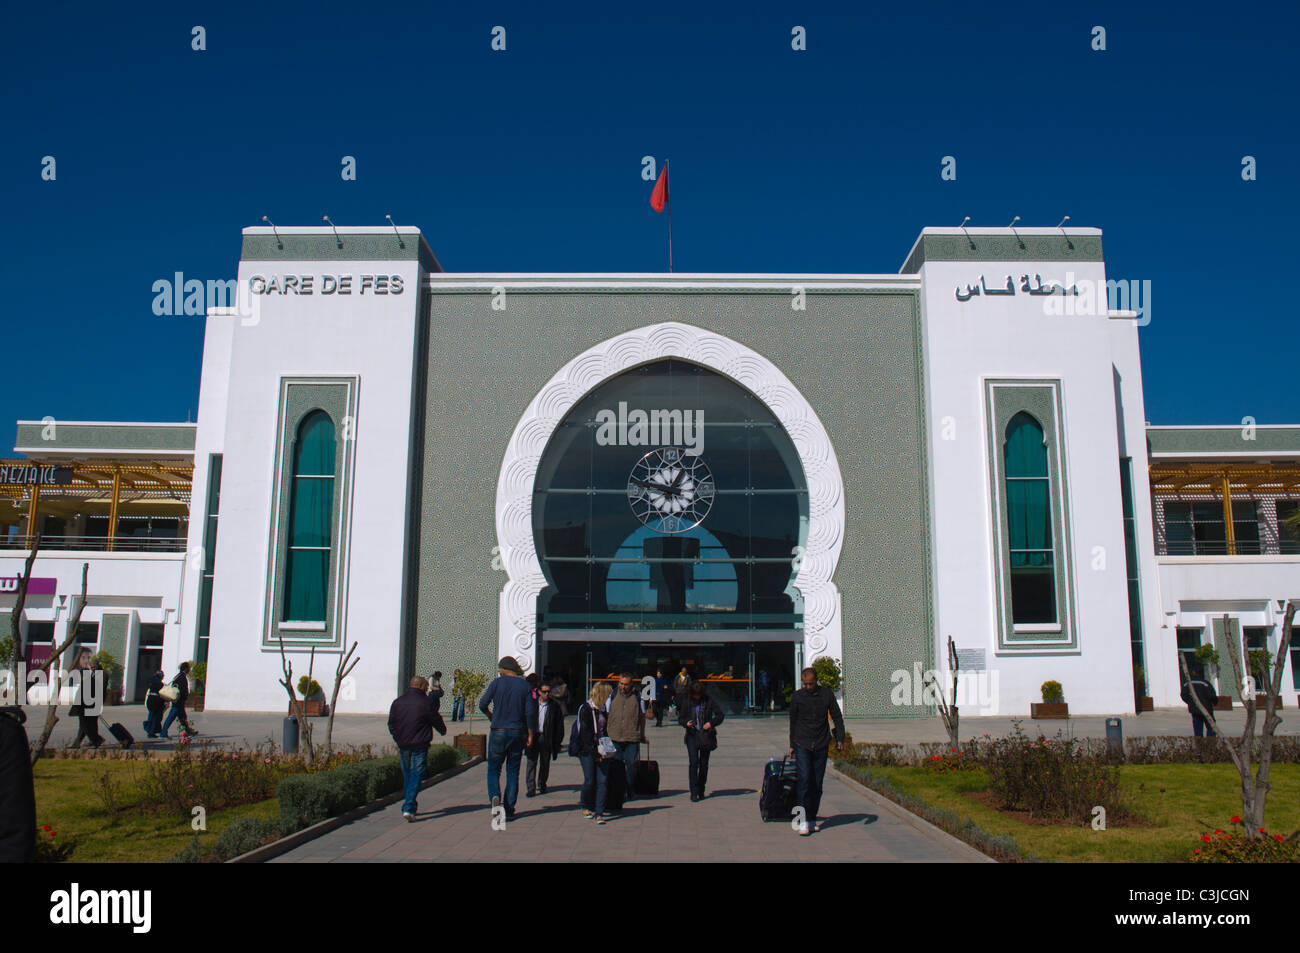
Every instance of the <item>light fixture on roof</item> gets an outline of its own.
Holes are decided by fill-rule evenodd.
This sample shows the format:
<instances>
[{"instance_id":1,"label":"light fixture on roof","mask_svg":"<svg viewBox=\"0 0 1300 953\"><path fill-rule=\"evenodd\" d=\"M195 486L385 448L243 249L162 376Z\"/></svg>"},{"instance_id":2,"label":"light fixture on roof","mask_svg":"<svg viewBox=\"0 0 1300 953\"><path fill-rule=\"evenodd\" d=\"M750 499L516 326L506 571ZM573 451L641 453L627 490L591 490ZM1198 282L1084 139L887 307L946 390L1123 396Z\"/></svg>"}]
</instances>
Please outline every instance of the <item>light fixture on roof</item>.
<instances>
[{"instance_id":1,"label":"light fixture on roof","mask_svg":"<svg viewBox=\"0 0 1300 953\"><path fill-rule=\"evenodd\" d=\"M1064 223L1070 220L1070 216L1066 215L1062 219L1057 228L1061 230L1065 239L1066 237L1068 247L1073 251L1074 246L1068 235L1064 231L1063 227Z\"/></svg>"},{"instance_id":2,"label":"light fixture on roof","mask_svg":"<svg viewBox=\"0 0 1300 953\"><path fill-rule=\"evenodd\" d=\"M399 240L399 248L405 249L404 242L392 218L391 214L386 214L385 217L393 227L395 232Z\"/></svg>"},{"instance_id":3,"label":"light fixture on roof","mask_svg":"<svg viewBox=\"0 0 1300 953\"><path fill-rule=\"evenodd\" d=\"M283 250L284 246L279 236L274 223L270 220L268 216L263 215L262 220L271 226L276 239L278 249Z\"/></svg>"},{"instance_id":4,"label":"light fixture on roof","mask_svg":"<svg viewBox=\"0 0 1300 953\"><path fill-rule=\"evenodd\" d=\"M962 223L958 227L965 233L971 250L975 250L976 246L971 238L965 228L966 223L970 221L970 216L965 216Z\"/></svg>"},{"instance_id":5,"label":"light fixture on roof","mask_svg":"<svg viewBox=\"0 0 1300 953\"><path fill-rule=\"evenodd\" d=\"M1021 217L1017 215L1013 219L1008 228L1012 231L1016 238L1020 249L1025 250L1026 246L1016 231L1014 227L1017 222L1020 221Z\"/></svg>"},{"instance_id":6,"label":"light fixture on roof","mask_svg":"<svg viewBox=\"0 0 1300 953\"><path fill-rule=\"evenodd\" d=\"M336 239L337 246L339 249L343 249L343 244L337 232L337 230L334 224L328 215L324 215L323 220L329 223Z\"/></svg>"}]
</instances>

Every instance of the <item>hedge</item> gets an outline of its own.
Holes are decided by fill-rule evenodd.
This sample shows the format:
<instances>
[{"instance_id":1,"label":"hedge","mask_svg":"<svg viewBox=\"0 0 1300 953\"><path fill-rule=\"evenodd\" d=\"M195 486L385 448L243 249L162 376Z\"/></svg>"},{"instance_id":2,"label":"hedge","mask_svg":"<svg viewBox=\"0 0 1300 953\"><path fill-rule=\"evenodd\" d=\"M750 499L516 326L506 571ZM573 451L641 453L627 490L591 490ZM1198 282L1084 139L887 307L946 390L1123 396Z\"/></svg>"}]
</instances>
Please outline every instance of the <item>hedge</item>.
<instances>
[{"instance_id":1,"label":"hedge","mask_svg":"<svg viewBox=\"0 0 1300 953\"><path fill-rule=\"evenodd\" d=\"M291 776L281 781L277 789L280 811L279 818L243 818L232 823L224 830L210 851L205 853L197 839L172 859L176 862L224 862L317 823L401 790L403 785L400 757L393 756L360 762L313 774ZM459 749L444 745L430 747L425 775L426 779L447 770L461 761Z\"/></svg>"}]
</instances>

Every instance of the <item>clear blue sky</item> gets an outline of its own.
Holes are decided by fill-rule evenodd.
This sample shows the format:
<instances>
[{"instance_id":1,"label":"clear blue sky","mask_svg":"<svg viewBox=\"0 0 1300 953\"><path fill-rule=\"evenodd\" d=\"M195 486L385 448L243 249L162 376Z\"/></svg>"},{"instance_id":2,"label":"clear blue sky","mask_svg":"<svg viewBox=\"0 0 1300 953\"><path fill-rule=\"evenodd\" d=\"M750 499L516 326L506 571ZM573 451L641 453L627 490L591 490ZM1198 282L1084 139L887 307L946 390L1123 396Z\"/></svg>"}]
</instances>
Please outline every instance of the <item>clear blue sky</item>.
<instances>
[{"instance_id":1,"label":"clear blue sky","mask_svg":"<svg viewBox=\"0 0 1300 953\"><path fill-rule=\"evenodd\" d=\"M0 113L4 374L0 379L0 455L13 447L15 418L184 420L196 412L202 342L201 318L154 316L152 282L179 272L202 279L234 277L242 229L268 215L279 224L383 224L385 214L422 229L447 271L640 271L665 269L664 220L650 210L640 157L672 158L675 266L680 271L895 273L923 225L1055 223L1069 213L1072 225L1102 227L1109 276L1152 281L1152 323L1141 331L1147 415L1153 423L1300 423L1296 386L1297 127L1294 93L1298 15L1293 9L1112 4L898 4L805 14L805 4L492 5L308 3L122 5L10 3L3 15L3 109ZM941 156L957 157L958 181L940 181ZM341 156L357 157L357 181L340 180ZM1242 156L1257 157L1258 181L1241 181ZM807 51L791 51L791 27L807 27ZM492 52L490 30L507 27L507 52ZM1107 51L1090 49L1092 26L1107 28ZM41 181L44 155L57 158L57 181ZM191 50L192 26L205 26L207 51Z\"/></svg>"}]
</instances>

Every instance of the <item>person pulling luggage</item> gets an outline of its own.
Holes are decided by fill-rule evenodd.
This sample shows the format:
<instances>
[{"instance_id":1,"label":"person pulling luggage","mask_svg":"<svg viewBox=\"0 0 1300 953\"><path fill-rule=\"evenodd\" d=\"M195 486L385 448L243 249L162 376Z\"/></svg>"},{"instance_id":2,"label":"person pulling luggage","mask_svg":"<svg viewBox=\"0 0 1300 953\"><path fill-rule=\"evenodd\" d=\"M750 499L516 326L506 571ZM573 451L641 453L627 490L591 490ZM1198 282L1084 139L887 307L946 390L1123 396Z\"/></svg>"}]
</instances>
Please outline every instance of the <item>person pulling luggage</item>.
<instances>
[{"instance_id":1,"label":"person pulling luggage","mask_svg":"<svg viewBox=\"0 0 1300 953\"><path fill-rule=\"evenodd\" d=\"M799 832L803 837L820 830L823 825L817 819L822 793L830 740L827 717L834 722L834 738L837 752L842 751L845 732L843 716L831 690L818 684L815 670L810 667L802 669L803 688L793 694L789 708L790 726L790 756L797 760L797 806L804 810Z\"/></svg>"}]
</instances>

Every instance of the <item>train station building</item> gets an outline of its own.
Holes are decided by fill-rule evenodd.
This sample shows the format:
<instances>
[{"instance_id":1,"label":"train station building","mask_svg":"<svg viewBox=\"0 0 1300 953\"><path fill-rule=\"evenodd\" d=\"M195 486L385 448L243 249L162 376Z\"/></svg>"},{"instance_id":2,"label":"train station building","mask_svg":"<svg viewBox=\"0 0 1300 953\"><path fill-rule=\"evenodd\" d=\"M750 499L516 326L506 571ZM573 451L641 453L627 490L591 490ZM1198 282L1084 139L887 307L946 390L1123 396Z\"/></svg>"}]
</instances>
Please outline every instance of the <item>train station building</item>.
<instances>
[{"instance_id":1,"label":"train station building","mask_svg":"<svg viewBox=\"0 0 1300 953\"><path fill-rule=\"evenodd\" d=\"M575 686L617 671L686 666L740 712L778 710L800 667L826 655L841 662L845 711L853 716L931 716L913 673L947 669L947 637L982 690L970 713L1027 714L1045 680L1060 681L1072 714L1114 714L1179 704L1178 652L1245 633L1253 646L1277 646L1283 601L1300 595L1300 536L1286 521L1300 503L1300 426L1150 427L1144 413L1137 310L1110 309L1100 229L924 229L895 274L447 274L416 228L245 228L235 303L208 309L197 424L19 421L17 458L0 462L0 630L7 631L15 579L37 532L43 536L22 621L29 659L62 639L88 563L88 596L78 640L123 658L125 699L142 697L145 670L205 660L208 709L282 710L281 645L302 674L314 648L316 680L329 687L337 654L356 641L360 658L341 710L381 713L412 674L469 667L491 672L499 655L515 655L528 671L563 670ZM1300 688L1292 659L1283 685Z\"/></svg>"}]
</instances>

